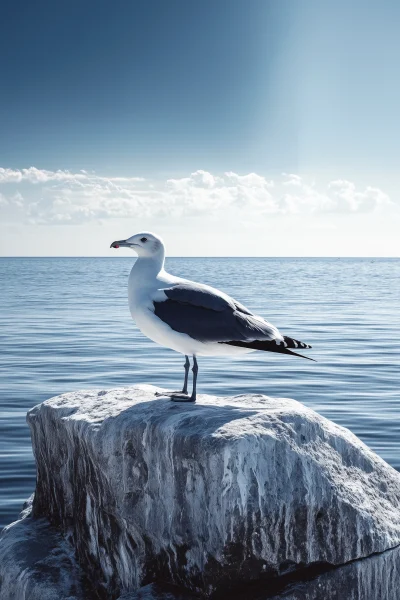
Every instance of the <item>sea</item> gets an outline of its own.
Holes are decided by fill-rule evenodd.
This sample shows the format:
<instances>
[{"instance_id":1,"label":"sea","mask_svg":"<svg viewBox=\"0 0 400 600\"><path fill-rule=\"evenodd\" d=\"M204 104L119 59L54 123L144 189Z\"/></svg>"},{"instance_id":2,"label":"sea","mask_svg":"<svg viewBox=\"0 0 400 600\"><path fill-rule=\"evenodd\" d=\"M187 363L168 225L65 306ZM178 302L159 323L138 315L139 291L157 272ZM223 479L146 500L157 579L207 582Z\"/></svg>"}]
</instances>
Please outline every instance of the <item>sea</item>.
<instances>
[{"instance_id":1,"label":"sea","mask_svg":"<svg viewBox=\"0 0 400 600\"><path fill-rule=\"evenodd\" d=\"M313 345L307 354L318 362L260 352L240 357L199 357L198 392L228 396L247 392L294 398L335 422L350 429L394 468L400 470L400 259L366 258L168 258L165 266L171 273L218 287L276 325L283 333ZM108 258L1 258L0 266L0 528L17 519L23 503L33 492L35 484L35 464L25 415L31 407L55 395L82 388L107 388L147 383L173 389L179 388L183 380L183 356L157 345L142 335L131 319L127 301L127 282L133 258Z\"/></svg>"}]
</instances>

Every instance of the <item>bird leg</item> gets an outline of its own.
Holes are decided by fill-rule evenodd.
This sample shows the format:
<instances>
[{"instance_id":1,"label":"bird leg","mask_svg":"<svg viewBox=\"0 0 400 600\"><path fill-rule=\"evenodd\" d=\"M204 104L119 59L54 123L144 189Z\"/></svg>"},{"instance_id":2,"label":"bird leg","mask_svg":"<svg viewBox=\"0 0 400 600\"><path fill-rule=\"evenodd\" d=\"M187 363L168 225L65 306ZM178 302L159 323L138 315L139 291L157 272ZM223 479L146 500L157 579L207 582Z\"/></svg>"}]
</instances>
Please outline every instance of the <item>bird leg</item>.
<instances>
[{"instance_id":1,"label":"bird leg","mask_svg":"<svg viewBox=\"0 0 400 600\"><path fill-rule=\"evenodd\" d=\"M198 370L198 365L197 360L195 355L193 355L193 365L192 369L193 375L193 386L192 390L191 401L195 402L196 400L196 389Z\"/></svg>"},{"instance_id":2,"label":"bird leg","mask_svg":"<svg viewBox=\"0 0 400 600\"><path fill-rule=\"evenodd\" d=\"M156 392L155 395L158 396L172 396L177 399L177 401L181 400L182 401L188 401L188 380L190 364L189 358L186 354L185 356L186 359L184 364L185 374L183 387L182 391L162 392Z\"/></svg>"},{"instance_id":3,"label":"bird leg","mask_svg":"<svg viewBox=\"0 0 400 600\"><path fill-rule=\"evenodd\" d=\"M187 384L188 372L190 364L188 357L186 355L185 370L185 378L184 391L186 389L186 393L176 394L171 394L171 400L178 402L196 402L196 386L198 370L198 364L195 356L193 354L193 365L192 369L193 375L193 382L192 395L189 397L187 394Z\"/></svg>"},{"instance_id":4,"label":"bird leg","mask_svg":"<svg viewBox=\"0 0 400 600\"><path fill-rule=\"evenodd\" d=\"M190 364L189 358L186 354L185 356L186 360L185 361L184 367L185 371L184 386L183 384L182 394L188 394L188 379Z\"/></svg>"}]
</instances>

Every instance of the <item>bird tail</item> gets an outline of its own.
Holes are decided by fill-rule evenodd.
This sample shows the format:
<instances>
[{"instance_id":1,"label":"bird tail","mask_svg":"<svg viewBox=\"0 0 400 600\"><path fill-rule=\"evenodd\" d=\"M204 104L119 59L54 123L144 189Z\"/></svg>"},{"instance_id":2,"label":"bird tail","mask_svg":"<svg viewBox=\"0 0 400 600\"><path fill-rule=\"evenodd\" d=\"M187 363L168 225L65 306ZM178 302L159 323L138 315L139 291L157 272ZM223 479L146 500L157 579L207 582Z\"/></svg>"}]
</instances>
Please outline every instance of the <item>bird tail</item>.
<instances>
[{"instance_id":1,"label":"bird tail","mask_svg":"<svg viewBox=\"0 0 400 600\"><path fill-rule=\"evenodd\" d=\"M283 343L278 340L257 340L245 342L246 341L229 341L224 343L234 346L249 348L256 350L267 351L272 352L292 355L307 359L316 362L318 362L314 359L293 351L291 348L300 348L308 349L312 346L285 336Z\"/></svg>"}]
</instances>

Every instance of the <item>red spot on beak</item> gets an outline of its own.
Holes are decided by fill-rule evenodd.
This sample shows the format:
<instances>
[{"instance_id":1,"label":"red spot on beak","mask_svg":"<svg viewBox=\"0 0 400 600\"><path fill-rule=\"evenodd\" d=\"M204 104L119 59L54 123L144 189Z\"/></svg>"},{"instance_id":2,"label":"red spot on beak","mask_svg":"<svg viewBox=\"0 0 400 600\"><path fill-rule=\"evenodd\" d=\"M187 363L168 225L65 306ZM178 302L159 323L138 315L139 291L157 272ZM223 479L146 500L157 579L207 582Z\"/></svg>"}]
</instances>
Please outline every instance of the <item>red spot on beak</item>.
<instances>
[{"instance_id":1,"label":"red spot on beak","mask_svg":"<svg viewBox=\"0 0 400 600\"><path fill-rule=\"evenodd\" d=\"M119 248L119 245L116 244L115 246L114 244L114 248Z\"/></svg>"}]
</instances>

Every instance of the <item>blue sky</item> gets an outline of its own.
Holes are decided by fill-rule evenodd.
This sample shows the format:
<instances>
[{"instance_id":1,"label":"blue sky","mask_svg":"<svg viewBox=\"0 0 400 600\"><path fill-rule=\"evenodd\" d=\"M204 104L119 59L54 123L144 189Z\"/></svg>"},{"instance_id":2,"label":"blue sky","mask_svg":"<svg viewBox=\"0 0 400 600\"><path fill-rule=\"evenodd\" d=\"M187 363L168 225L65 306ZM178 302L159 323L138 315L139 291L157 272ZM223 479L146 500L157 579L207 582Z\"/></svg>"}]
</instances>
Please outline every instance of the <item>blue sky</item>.
<instances>
[{"instance_id":1,"label":"blue sky","mask_svg":"<svg viewBox=\"0 0 400 600\"><path fill-rule=\"evenodd\" d=\"M0 103L0 168L1 254L103 254L103 238L127 237L139 229L155 229L167 239L174 254L203 254L200 243L204 228L221 241L208 244L211 253L270 254L277 250L273 235L254 244L251 228L266 223L269 230L286 232L293 241L283 252L290 254L398 254L396 240L398 221L398 172L400 153L400 80L397 75L400 62L400 4L391 0L284 0L120 1L20 2L6 2L0 23L0 50L3 57ZM243 221L246 227L240 249L234 246ZM15 174L31 167L38 171L20 177ZM13 251L14 236L26 239ZM195 248L186 252L187 241L197 239ZM297 185L296 194L288 194L286 185ZM83 243L70 247L78 232ZM261 178L235 179L230 173L240 178L252 173ZM221 216L225 215L224 232L218 230ZM50 174L59 171L70 174L62 178ZM301 185L291 178L287 174L301 177ZM299 244L307 234L310 244Z\"/></svg>"}]
</instances>

